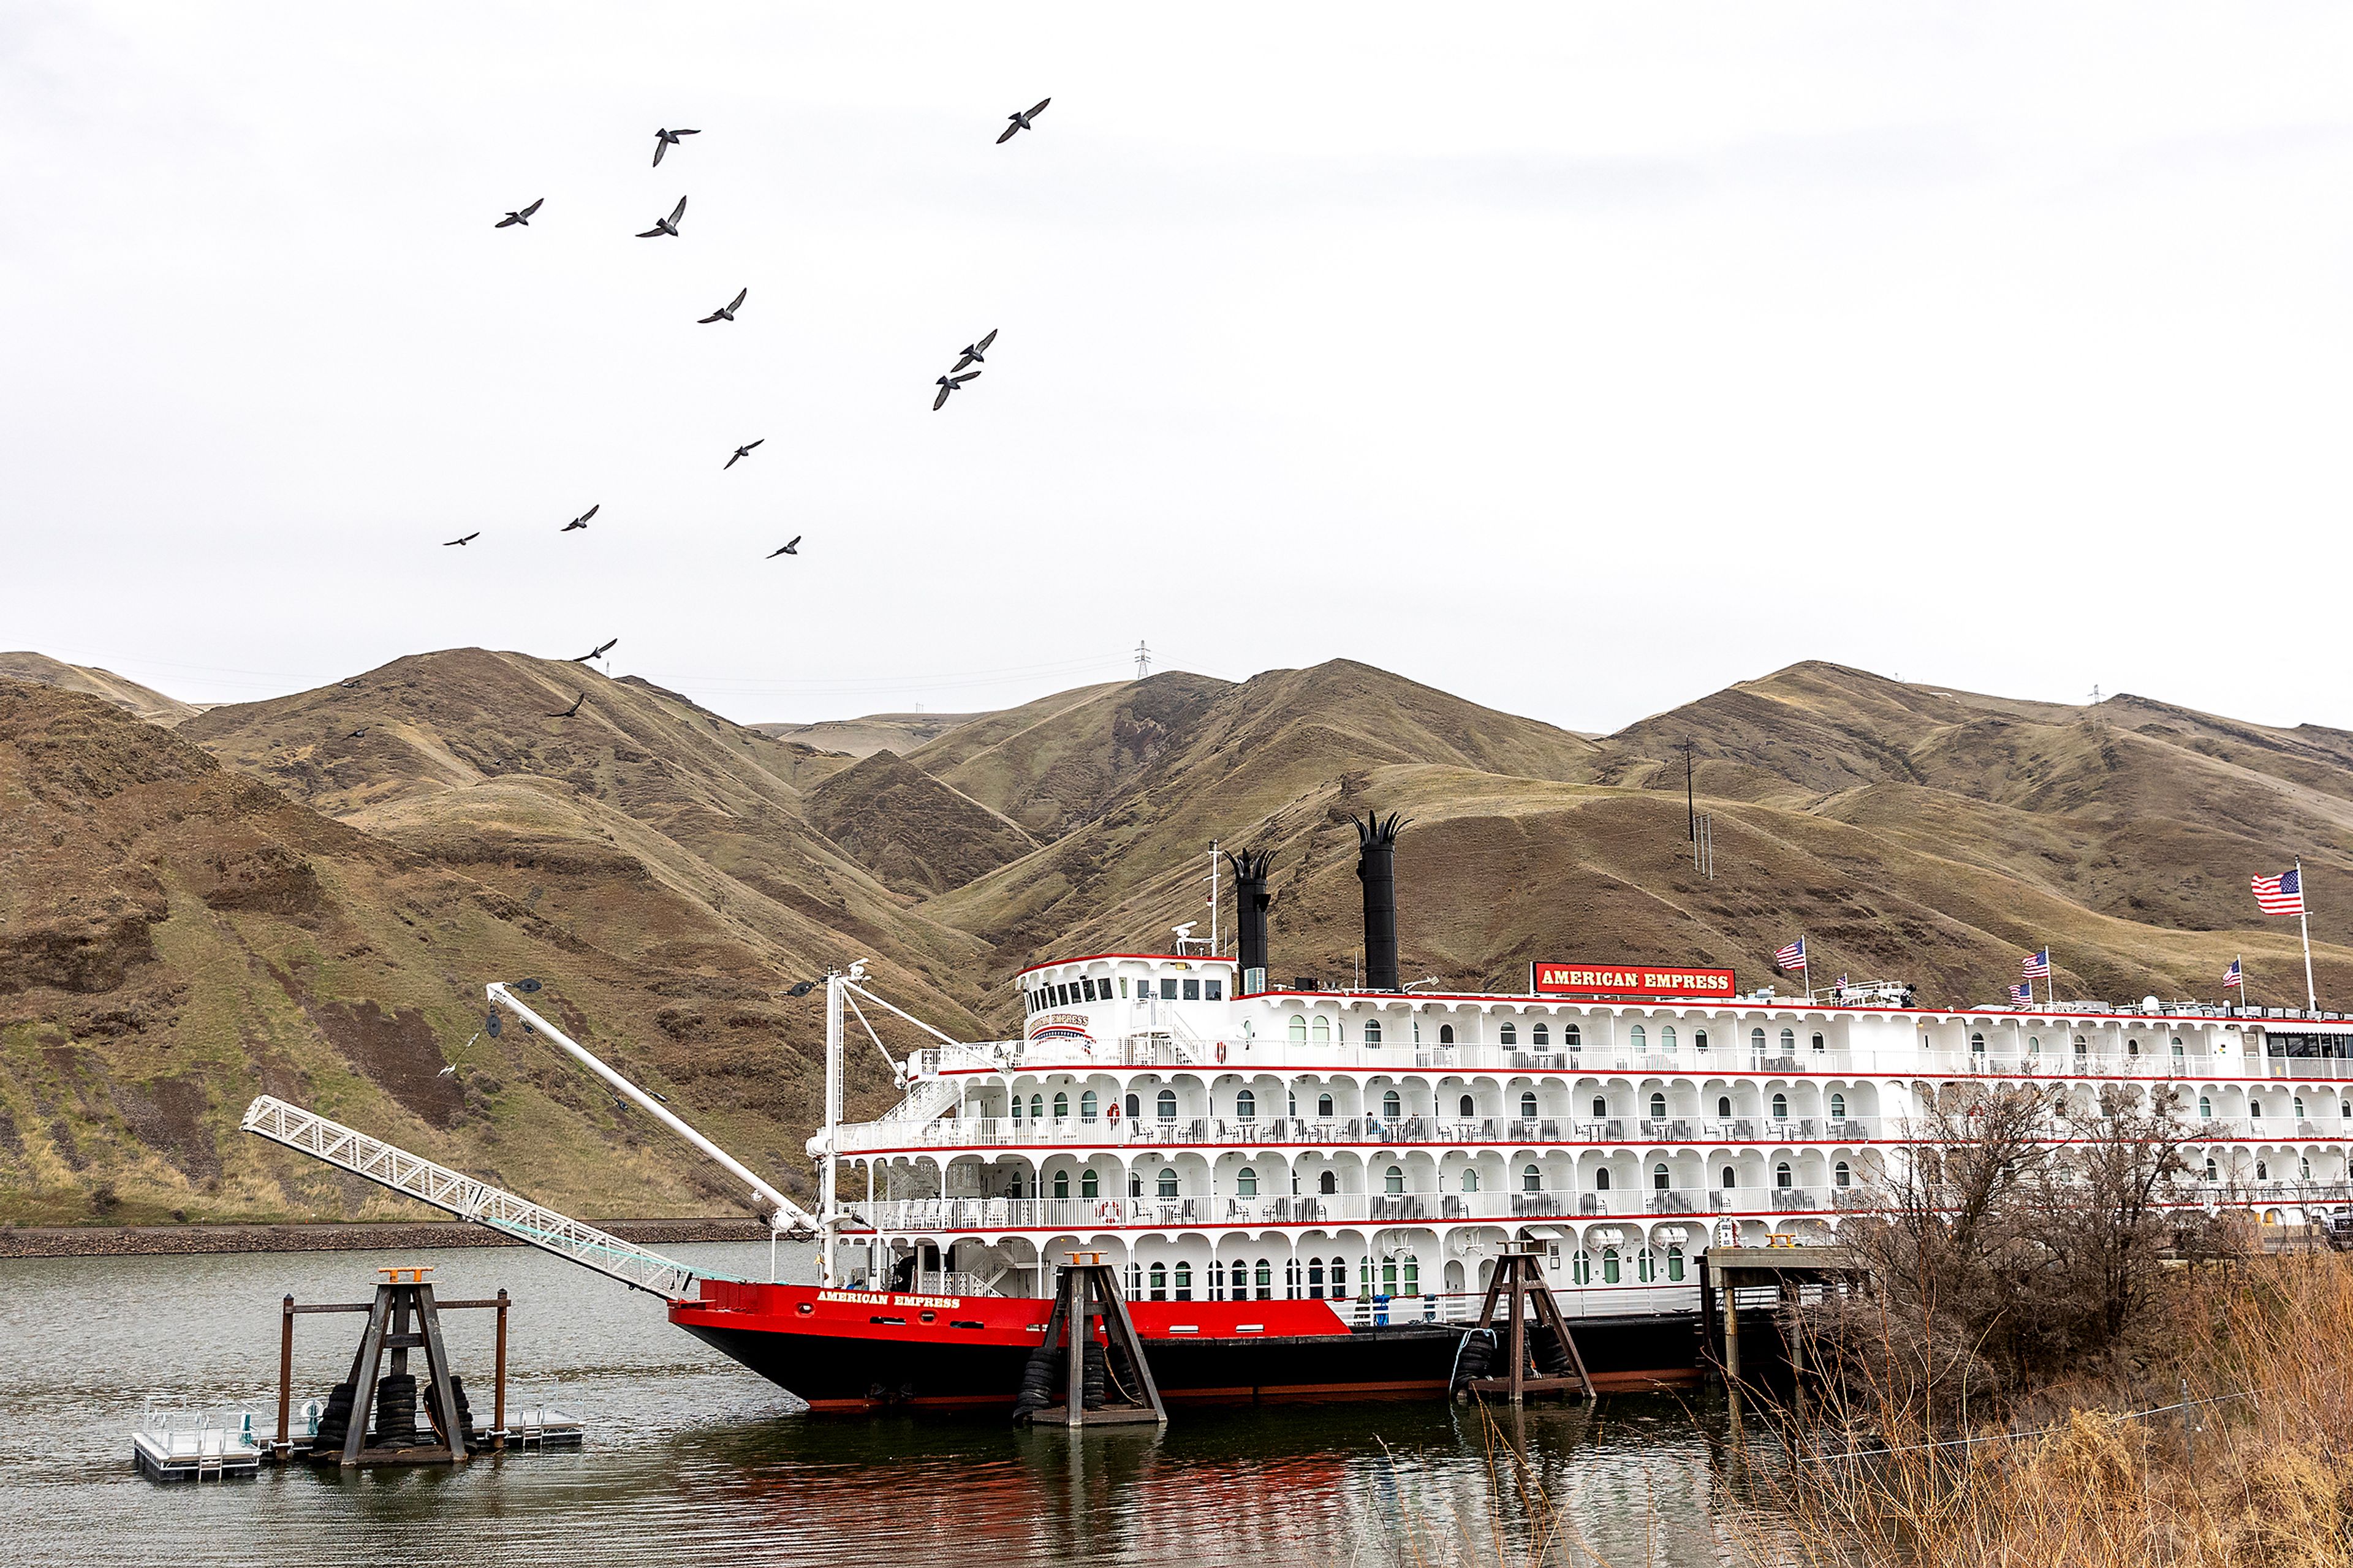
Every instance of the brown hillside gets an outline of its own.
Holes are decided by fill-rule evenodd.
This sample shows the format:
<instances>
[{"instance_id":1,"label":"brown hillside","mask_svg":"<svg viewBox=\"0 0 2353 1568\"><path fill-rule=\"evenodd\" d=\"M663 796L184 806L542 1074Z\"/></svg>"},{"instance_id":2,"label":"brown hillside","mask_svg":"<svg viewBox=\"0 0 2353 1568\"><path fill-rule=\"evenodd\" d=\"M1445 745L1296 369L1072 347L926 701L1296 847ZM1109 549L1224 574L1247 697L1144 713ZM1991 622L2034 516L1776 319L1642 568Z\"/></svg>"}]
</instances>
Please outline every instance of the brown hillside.
<instances>
[{"instance_id":1,"label":"brown hillside","mask_svg":"<svg viewBox=\"0 0 2353 1568\"><path fill-rule=\"evenodd\" d=\"M985 712L953 714L914 713L880 713L852 719L809 723L762 722L749 727L775 739L805 744L819 751L839 753L856 760L887 749L902 754L969 722L993 716Z\"/></svg>"},{"instance_id":2,"label":"brown hillside","mask_svg":"<svg viewBox=\"0 0 2353 1568\"><path fill-rule=\"evenodd\" d=\"M878 752L812 789L807 800L808 819L890 887L918 894L936 893L961 885L1029 853L1037 844L1021 827L885 750Z\"/></svg>"},{"instance_id":3,"label":"brown hillside","mask_svg":"<svg viewBox=\"0 0 2353 1568\"><path fill-rule=\"evenodd\" d=\"M200 708L176 700L101 668L67 664L39 653L0 651L0 678L48 685L100 698L145 721L170 728L204 710Z\"/></svg>"}]
</instances>

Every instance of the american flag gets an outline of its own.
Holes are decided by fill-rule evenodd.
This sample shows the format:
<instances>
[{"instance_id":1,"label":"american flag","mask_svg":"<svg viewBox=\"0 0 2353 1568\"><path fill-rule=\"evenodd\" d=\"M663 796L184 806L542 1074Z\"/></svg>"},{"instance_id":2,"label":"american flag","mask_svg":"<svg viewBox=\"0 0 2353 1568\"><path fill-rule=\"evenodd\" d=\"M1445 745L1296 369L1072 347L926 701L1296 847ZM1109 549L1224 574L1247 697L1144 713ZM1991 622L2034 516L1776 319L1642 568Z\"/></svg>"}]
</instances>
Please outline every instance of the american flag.
<instances>
[{"instance_id":1,"label":"american flag","mask_svg":"<svg viewBox=\"0 0 2353 1568\"><path fill-rule=\"evenodd\" d=\"M2225 987L2243 987L2243 977L2241 961L2235 958L2223 973L2221 983Z\"/></svg>"},{"instance_id":2,"label":"american flag","mask_svg":"<svg viewBox=\"0 0 2353 1568\"><path fill-rule=\"evenodd\" d=\"M2010 985L2010 1000L2021 1005L2031 1005L2032 989L2030 984L2022 982Z\"/></svg>"},{"instance_id":3,"label":"american flag","mask_svg":"<svg viewBox=\"0 0 2353 1568\"><path fill-rule=\"evenodd\" d=\"M2022 979L2050 978L2051 969L2049 951L2046 947L2022 961Z\"/></svg>"},{"instance_id":4,"label":"american flag","mask_svg":"<svg viewBox=\"0 0 2353 1568\"><path fill-rule=\"evenodd\" d=\"M2303 915L2306 911L2300 886L2300 868L2274 877L2255 877L2251 879L2253 894L2263 912L2268 915Z\"/></svg>"},{"instance_id":5,"label":"american flag","mask_svg":"<svg viewBox=\"0 0 2353 1568\"><path fill-rule=\"evenodd\" d=\"M1803 936L1776 951L1775 966L1781 970L1803 970L1808 967Z\"/></svg>"}]
</instances>

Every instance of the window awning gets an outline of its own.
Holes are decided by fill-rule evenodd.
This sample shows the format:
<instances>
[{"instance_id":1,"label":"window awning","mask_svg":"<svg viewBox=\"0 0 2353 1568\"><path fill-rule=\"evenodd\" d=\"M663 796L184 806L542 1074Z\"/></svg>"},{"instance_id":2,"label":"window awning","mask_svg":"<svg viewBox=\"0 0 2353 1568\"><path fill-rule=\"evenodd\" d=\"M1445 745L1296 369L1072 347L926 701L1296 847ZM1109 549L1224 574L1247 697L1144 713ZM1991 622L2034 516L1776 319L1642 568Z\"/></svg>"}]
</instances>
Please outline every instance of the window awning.
<instances>
[{"instance_id":1,"label":"window awning","mask_svg":"<svg viewBox=\"0 0 2353 1568\"><path fill-rule=\"evenodd\" d=\"M2288 1020L2253 1021L2268 1036L2318 1036L2339 1037L2353 1036L2353 1022L2337 1021Z\"/></svg>"}]
</instances>

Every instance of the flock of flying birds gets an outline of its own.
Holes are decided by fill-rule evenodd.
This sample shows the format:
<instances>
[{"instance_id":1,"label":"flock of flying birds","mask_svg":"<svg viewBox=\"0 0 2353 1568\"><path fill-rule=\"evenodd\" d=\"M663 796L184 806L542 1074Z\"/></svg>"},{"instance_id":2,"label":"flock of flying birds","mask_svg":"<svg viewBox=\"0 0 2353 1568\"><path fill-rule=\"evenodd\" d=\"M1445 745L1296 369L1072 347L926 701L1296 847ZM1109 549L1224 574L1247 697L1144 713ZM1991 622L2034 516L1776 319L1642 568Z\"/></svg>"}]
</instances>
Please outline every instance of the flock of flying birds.
<instances>
[{"instance_id":1,"label":"flock of flying birds","mask_svg":"<svg viewBox=\"0 0 2353 1568\"><path fill-rule=\"evenodd\" d=\"M998 331L993 329L959 351L953 367L935 380L934 413L944 406L952 395L977 377L994 342ZM679 237L689 199L682 195L667 217L657 217L652 227L638 234L637 238ZM1017 110L1008 116L1008 123L996 140L1000 146L1022 131L1034 129L1034 121L1048 107L1051 99L1044 99L1027 110ZM651 166L659 168L670 147L682 145L681 138L700 134L700 130L662 128L658 130ZM543 197L505 214L493 227L527 226L544 204ZM730 301L698 321L698 325L733 321L749 295L746 286ZM722 468L729 470L765 443L765 437L738 446ZM599 502L559 529L559 533L586 530L601 507ZM617 643L617 637L568 662L587 663L601 658ZM797 554L803 536L797 535L763 559ZM464 547L481 536L480 530L444 542L443 547ZM585 702L585 690L567 711L548 717L565 720L576 715ZM368 731L364 727L350 732L346 739L364 739Z\"/></svg>"}]
</instances>

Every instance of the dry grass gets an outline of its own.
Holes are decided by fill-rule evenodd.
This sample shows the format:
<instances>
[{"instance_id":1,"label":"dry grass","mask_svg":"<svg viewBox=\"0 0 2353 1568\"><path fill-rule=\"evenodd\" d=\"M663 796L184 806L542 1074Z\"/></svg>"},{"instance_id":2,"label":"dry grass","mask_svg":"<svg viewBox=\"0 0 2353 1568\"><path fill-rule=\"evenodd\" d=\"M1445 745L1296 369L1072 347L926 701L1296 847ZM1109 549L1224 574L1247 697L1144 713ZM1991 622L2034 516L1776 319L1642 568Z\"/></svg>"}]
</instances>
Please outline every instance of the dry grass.
<instances>
[{"instance_id":1,"label":"dry grass","mask_svg":"<svg viewBox=\"0 0 2353 1568\"><path fill-rule=\"evenodd\" d=\"M2261 1259L2177 1278L2161 1316L2175 1328L2163 1362L2140 1368L2133 1387L2077 1390L2073 1405L2030 1436L1954 1447L1920 1447L1921 1433L1885 1433L1887 1455L1831 1463L1791 1454L1781 1488L1792 1532L1754 1543L1753 1561L1863 1565L1966 1563L2031 1568L2136 1568L2144 1564L2290 1566L2353 1563L2353 1259L2310 1256ZM2150 1390L2186 1388L2196 1402L2190 1431L2179 1413L2133 1414L2174 1400L2149 1397Z\"/></svg>"}]
</instances>

